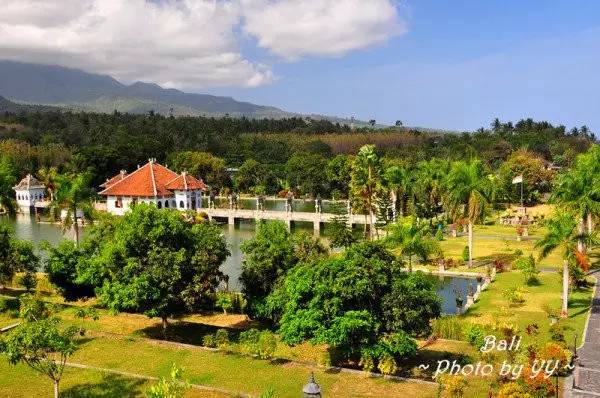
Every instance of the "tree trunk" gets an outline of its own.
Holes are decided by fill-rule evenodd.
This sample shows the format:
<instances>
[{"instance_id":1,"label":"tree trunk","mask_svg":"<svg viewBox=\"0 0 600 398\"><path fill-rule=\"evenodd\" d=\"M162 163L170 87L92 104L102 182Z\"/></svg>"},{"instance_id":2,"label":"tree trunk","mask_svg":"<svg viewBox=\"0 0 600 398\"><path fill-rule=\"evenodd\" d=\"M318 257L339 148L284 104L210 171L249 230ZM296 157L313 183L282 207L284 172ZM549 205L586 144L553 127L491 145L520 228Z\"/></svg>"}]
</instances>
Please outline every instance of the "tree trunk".
<instances>
[{"instance_id":1,"label":"tree trunk","mask_svg":"<svg viewBox=\"0 0 600 398\"><path fill-rule=\"evenodd\" d=\"M563 283L562 302L561 317L566 318L568 315L568 304L569 282L569 267L568 260L564 260L563 267Z\"/></svg>"},{"instance_id":2,"label":"tree trunk","mask_svg":"<svg viewBox=\"0 0 600 398\"><path fill-rule=\"evenodd\" d=\"M579 235L584 233L586 228L585 224L585 220L583 218L579 221L578 227L578 231ZM580 253L585 254L586 250L584 242L582 240L578 240L577 244L577 248Z\"/></svg>"},{"instance_id":3,"label":"tree trunk","mask_svg":"<svg viewBox=\"0 0 600 398\"><path fill-rule=\"evenodd\" d=\"M163 338L166 340L168 324L168 320L167 317L163 317L161 318L162 324L162 328Z\"/></svg>"},{"instance_id":4,"label":"tree trunk","mask_svg":"<svg viewBox=\"0 0 600 398\"><path fill-rule=\"evenodd\" d=\"M79 245L79 228L77 216L77 206L75 206L73 216L74 222L73 226L74 230L74 235L75 241L77 248Z\"/></svg>"},{"instance_id":5,"label":"tree trunk","mask_svg":"<svg viewBox=\"0 0 600 398\"><path fill-rule=\"evenodd\" d=\"M405 204L404 193L402 193L400 197L400 206L399 211L401 219L402 218L404 217L404 212Z\"/></svg>"},{"instance_id":6,"label":"tree trunk","mask_svg":"<svg viewBox=\"0 0 600 398\"><path fill-rule=\"evenodd\" d=\"M53 381L54 385L54 397L57 398L59 397L59 380L55 380Z\"/></svg>"},{"instance_id":7,"label":"tree trunk","mask_svg":"<svg viewBox=\"0 0 600 398\"><path fill-rule=\"evenodd\" d=\"M473 265L473 223L469 220L468 227L468 237L469 257L468 266L470 269Z\"/></svg>"},{"instance_id":8,"label":"tree trunk","mask_svg":"<svg viewBox=\"0 0 600 398\"><path fill-rule=\"evenodd\" d=\"M398 190L392 190L391 192L392 196L393 208L392 206L393 212L392 216L394 223L397 219L398 209Z\"/></svg>"},{"instance_id":9,"label":"tree trunk","mask_svg":"<svg viewBox=\"0 0 600 398\"><path fill-rule=\"evenodd\" d=\"M412 255L409 255L409 273L412 273Z\"/></svg>"},{"instance_id":10,"label":"tree trunk","mask_svg":"<svg viewBox=\"0 0 600 398\"><path fill-rule=\"evenodd\" d=\"M588 234L590 234L592 233L594 228L593 221L593 217L591 213L588 213L587 216L587 230Z\"/></svg>"}]
</instances>

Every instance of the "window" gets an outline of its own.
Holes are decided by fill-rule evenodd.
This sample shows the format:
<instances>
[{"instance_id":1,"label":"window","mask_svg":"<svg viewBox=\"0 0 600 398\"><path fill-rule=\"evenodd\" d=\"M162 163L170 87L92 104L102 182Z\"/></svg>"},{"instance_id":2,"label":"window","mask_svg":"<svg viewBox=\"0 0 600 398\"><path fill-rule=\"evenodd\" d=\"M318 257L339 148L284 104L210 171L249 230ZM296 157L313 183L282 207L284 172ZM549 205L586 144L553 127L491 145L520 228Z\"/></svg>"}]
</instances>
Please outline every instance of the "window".
<instances>
[{"instance_id":1,"label":"window","mask_svg":"<svg viewBox=\"0 0 600 398\"><path fill-rule=\"evenodd\" d=\"M169 200L165 200L165 208L169 208Z\"/></svg>"},{"instance_id":2,"label":"window","mask_svg":"<svg viewBox=\"0 0 600 398\"><path fill-rule=\"evenodd\" d=\"M162 207L162 201L159 200L157 203L158 210L159 209L163 208Z\"/></svg>"},{"instance_id":3,"label":"window","mask_svg":"<svg viewBox=\"0 0 600 398\"><path fill-rule=\"evenodd\" d=\"M122 203L122 198L120 197L118 197L115 202L115 208L122 208L123 204Z\"/></svg>"},{"instance_id":4,"label":"window","mask_svg":"<svg viewBox=\"0 0 600 398\"><path fill-rule=\"evenodd\" d=\"M175 208L177 207L176 200L173 199L171 202L172 203L172 207Z\"/></svg>"},{"instance_id":5,"label":"window","mask_svg":"<svg viewBox=\"0 0 600 398\"><path fill-rule=\"evenodd\" d=\"M184 202L182 201L180 201L180 205L179 206L180 208L184 208Z\"/></svg>"}]
</instances>

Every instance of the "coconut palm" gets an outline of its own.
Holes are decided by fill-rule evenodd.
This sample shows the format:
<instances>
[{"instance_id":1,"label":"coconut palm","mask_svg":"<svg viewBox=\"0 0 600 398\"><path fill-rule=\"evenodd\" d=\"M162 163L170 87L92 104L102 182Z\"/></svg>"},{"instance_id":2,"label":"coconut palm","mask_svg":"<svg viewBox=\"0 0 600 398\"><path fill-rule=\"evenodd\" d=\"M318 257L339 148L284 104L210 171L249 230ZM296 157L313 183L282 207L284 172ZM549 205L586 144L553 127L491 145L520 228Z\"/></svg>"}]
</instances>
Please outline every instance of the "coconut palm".
<instances>
[{"instance_id":1,"label":"coconut palm","mask_svg":"<svg viewBox=\"0 0 600 398\"><path fill-rule=\"evenodd\" d=\"M536 244L536 248L540 249L540 258L544 258L555 251L559 251L563 258L563 281L562 304L561 316L567 317L569 284L569 268L570 264L578 264L582 255L578 248L579 242L592 243L596 243L590 234L580 232L578 229L579 222L573 213L560 213L546 222L547 232Z\"/></svg>"},{"instance_id":2,"label":"coconut palm","mask_svg":"<svg viewBox=\"0 0 600 398\"><path fill-rule=\"evenodd\" d=\"M578 156L573 167L565 173L559 175L556 180L552 196L552 201L567 210L573 213L580 222L579 231L581 233L585 230L590 234L594 231L593 218L600 216L600 146L594 144L587 152ZM581 241L578 248L581 252L585 252L585 247Z\"/></svg>"},{"instance_id":3,"label":"coconut palm","mask_svg":"<svg viewBox=\"0 0 600 398\"><path fill-rule=\"evenodd\" d=\"M385 171L385 176L386 184L389 188L392 194L393 207L394 213L394 218L395 220L398 213L401 218L405 216L404 212L406 204L405 200L410 194L413 181L411 174L407 168L399 165L394 165L389 167Z\"/></svg>"},{"instance_id":4,"label":"coconut palm","mask_svg":"<svg viewBox=\"0 0 600 398\"><path fill-rule=\"evenodd\" d=\"M376 152L374 145L366 145L361 147L352 165L351 186L351 193L363 202L365 211L369 218L369 227L371 237L375 233L374 222L374 213L376 209L375 197L381 189L383 179L382 172L381 162Z\"/></svg>"},{"instance_id":5,"label":"coconut palm","mask_svg":"<svg viewBox=\"0 0 600 398\"><path fill-rule=\"evenodd\" d=\"M44 184L49 194L49 198L51 202L54 200L54 192L56 188L56 183L58 175L57 167L42 167L38 172L38 177L40 181Z\"/></svg>"},{"instance_id":6,"label":"coconut palm","mask_svg":"<svg viewBox=\"0 0 600 398\"><path fill-rule=\"evenodd\" d=\"M461 218L465 218L468 222L468 229L469 267L473 266L473 227L474 223L483 217L486 208L493 198L494 191L491 177L486 171L483 164L478 160L474 160L469 162L460 161L452 164L450 170L444 183L444 188L446 193L443 199L444 204L448 212L454 220Z\"/></svg>"},{"instance_id":7,"label":"coconut palm","mask_svg":"<svg viewBox=\"0 0 600 398\"><path fill-rule=\"evenodd\" d=\"M78 221L79 217L78 211L83 211L85 215L89 218L91 214L91 199L93 196L93 192L90 187L91 177L90 173L82 173L71 175L58 175L56 179L56 190L54 194L54 199L51 203L50 208L51 213L55 218L59 217L64 231L73 228L75 243L79 245L79 225ZM65 209L65 214L60 213Z\"/></svg>"},{"instance_id":8,"label":"coconut palm","mask_svg":"<svg viewBox=\"0 0 600 398\"><path fill-rule=\"evenodd\" d=\"M414 217L409 217L389 226L389 233L385 239L387 243L399 249L401 255L408 257L409 272L412 272L412 257L416 256L422 261L427 261L429 257L435 254L439 254L441 250L439 243L432 239L427 237L429 233L427 225L420 225Z\"/></svg>"},{"instance_id":9,"label":"coconut palm","mask_svg":"<svg viewBox=\"0 0 600 398\"><path fill-rule=\"evenodd\" d=\"M432 160L420 162L417 167L414 191L415 195L414 203L419 211L418 214L428 218L437 215L437 211L442 198L444 188L443 183L444 179L447 175L449 170L449 163L441 159L430 159Z\"/></svg>"}]
</instances>

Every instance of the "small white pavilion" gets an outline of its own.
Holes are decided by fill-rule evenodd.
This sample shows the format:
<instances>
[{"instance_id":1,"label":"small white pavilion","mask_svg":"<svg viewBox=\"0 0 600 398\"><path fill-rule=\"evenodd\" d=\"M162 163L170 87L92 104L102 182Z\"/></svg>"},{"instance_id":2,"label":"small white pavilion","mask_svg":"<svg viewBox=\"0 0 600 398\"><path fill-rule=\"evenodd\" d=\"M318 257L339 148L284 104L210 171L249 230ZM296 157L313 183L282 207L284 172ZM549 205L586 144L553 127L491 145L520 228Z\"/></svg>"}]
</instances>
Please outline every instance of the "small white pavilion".
<instances>
[{"instance_id":1,"label":"small white pavilion","mask_svg":"<svg viewBox=\"0 0 600 398\"><path fill-rule=\"evenodd\" d=\"M35 207L36 203L44 201L45 197L46 187L38 180L30 174L28 174L13 188L16 193L16 198L18 211L24 213L31 213L35 212Z\"/></svg>"}]
</instances>

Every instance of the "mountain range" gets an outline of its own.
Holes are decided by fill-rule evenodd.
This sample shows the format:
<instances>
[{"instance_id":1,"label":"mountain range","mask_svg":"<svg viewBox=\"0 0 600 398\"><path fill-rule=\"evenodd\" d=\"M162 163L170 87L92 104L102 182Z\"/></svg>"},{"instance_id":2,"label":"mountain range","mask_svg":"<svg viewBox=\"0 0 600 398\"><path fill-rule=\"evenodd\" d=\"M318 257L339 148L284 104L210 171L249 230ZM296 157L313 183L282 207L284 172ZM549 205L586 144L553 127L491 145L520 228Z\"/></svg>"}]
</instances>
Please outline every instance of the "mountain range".
<instances>
[{"instance_id":1,"label":"mountain range","mask_svg":"<svg viewBox=\"0 0 600 398\"><path fill-rule=\"evenodd\" d=\"M110 76L90 73L81 70L52 65L37 64L0 60L0 95L14 103L48 105L76 110L83 110L109 113L115 110L133 113L145 113L152 110L163 114L221 116L228 114L234 117L243 116L254 118L266 117L279 118L299 115L270 106L264 106L238 101L230 97L188 93L174 89L167 89L152 83L137 82L130 85L123 84Z\"/></svg>"}]
</instances>

